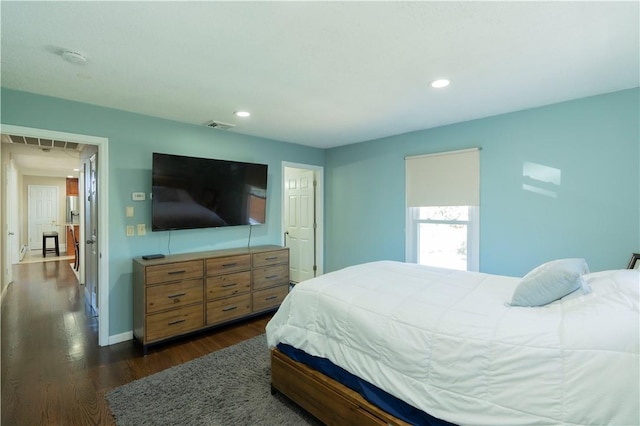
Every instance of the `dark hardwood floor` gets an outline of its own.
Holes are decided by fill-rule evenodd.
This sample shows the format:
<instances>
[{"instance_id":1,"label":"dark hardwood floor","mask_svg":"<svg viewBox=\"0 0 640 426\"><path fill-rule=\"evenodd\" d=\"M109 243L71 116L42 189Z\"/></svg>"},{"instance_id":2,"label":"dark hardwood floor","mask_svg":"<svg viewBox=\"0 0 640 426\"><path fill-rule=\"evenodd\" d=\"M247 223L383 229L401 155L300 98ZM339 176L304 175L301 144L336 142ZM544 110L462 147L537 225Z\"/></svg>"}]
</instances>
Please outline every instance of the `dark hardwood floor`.
<instances>
[{"instance_id":1,"label":"dark hardwood floor","mask_svg":"<svg viewBox=\"0 0 640 426\"><path fill-rule=\"evenodd\" d=\"M67 261L15 265L13 270L14 281L9 287L2 303L1 326L1 425L110 425L115 424L103 395L110 389L207 354L263 333L270 315L151 348L147 356L143 356L141 349L130 341L99 348L97 334L98 321L84 302L84 287L79 285Z\"/></svg>"}]
</instances>

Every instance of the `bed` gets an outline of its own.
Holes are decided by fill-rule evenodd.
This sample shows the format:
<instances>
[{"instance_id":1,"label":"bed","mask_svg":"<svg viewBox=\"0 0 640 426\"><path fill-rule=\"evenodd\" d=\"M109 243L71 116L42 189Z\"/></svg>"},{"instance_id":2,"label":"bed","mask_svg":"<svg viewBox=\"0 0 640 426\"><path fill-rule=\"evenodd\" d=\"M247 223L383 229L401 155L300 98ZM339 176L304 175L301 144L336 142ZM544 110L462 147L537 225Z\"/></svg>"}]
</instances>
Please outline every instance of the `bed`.
<instances>
[{"instance_id":1,"label":"bed","mask_svg":"<svg viewBox=\"0 0 640 426\"><path fill-rule=\"evenodd\" d=\"M540 307L513 306L525 279L480 273L449 270L391 261L382 261L353 266L299 284L291 291L267 326L267 340L272 352L272 389L286 395L326 424L359 424L558 425L632 425L640 423L639 295L640 271L620 270L581 274L582 287ZM406 409L413 410L419 417L406 417ZM395 401L404 405L395 412Z\"/></svg>"}]
</instances>

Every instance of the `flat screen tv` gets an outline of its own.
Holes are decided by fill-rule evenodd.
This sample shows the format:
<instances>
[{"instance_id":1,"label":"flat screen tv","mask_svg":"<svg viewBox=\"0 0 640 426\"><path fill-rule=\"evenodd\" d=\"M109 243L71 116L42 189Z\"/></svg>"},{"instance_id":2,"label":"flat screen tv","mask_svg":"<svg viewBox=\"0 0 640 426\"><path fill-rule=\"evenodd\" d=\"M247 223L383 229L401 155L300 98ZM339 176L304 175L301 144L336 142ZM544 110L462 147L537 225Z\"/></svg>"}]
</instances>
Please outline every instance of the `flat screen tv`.
<instances>
[{"instance_id":1,"label":"flat screen tv","mask_svg":"<svg viewBox=\"0 0 640 426\"><path fill-rule=\"evenodd\" d=\"M201 158L159 153L153 153L152 174L152 231L263 224L266 220L267 165L215 159Z\"/></svg>"}]
</instances>

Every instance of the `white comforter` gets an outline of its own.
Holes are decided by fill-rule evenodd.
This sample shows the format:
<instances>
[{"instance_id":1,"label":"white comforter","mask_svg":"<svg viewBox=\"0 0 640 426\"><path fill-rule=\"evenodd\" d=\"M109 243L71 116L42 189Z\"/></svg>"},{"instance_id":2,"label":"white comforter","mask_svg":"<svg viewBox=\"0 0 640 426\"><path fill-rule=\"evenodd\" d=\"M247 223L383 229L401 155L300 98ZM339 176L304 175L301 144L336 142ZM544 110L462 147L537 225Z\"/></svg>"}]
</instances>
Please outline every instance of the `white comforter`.
<instances>
[{"instance_id":1,"label":"white comforter","mask_svg":"<svg viewBox=\"0 0 640 426\"><path fill-rule=\"evenodd\" d=\"M490 425L559 424L599 425L603 424L640 425L639 304L640 272L631 270L607 271L584 276L593 289L591 293L576 292L542 308L507 307L519 278L449 270L395 262L383 261L350 267L298 284L266 327L269 347L282 342L324 358L434 416L458 424Z\"/></svg>"}]
</instances>

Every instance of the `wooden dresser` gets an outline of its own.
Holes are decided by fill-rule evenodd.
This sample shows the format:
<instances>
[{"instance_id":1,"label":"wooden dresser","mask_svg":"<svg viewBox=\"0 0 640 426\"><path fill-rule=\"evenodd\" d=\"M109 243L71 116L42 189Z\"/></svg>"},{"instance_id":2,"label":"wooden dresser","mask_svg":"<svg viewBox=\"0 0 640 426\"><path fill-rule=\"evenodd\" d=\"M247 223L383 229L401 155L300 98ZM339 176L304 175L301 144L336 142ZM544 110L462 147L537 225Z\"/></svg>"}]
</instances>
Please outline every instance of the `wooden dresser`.
<instances>
[{"instance_id":1,"label":"wooden dresser","mask_svg":"<svg viewBox=\"0 0 640 426\"><path fill-rule=\"evenodd\" d=\"M167 256L161 259L145 260L139 257L133 260L133 336L143 346L145 354L148 346L182 335L217 326L277 309L287 294L289 286L289 249L278 246L260 246L248 248L229 249Z\"/></svg>"}]
</instances>

